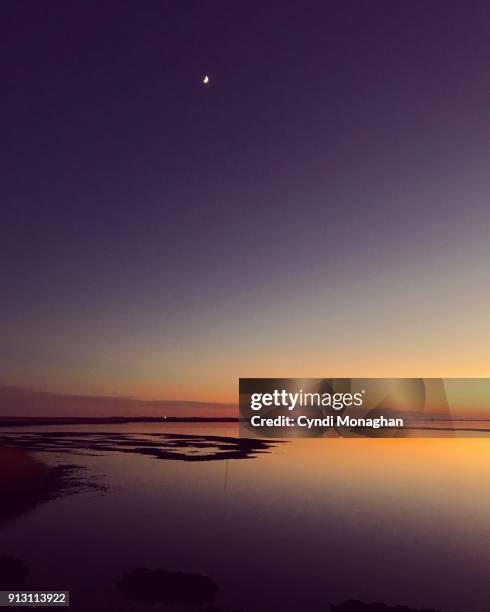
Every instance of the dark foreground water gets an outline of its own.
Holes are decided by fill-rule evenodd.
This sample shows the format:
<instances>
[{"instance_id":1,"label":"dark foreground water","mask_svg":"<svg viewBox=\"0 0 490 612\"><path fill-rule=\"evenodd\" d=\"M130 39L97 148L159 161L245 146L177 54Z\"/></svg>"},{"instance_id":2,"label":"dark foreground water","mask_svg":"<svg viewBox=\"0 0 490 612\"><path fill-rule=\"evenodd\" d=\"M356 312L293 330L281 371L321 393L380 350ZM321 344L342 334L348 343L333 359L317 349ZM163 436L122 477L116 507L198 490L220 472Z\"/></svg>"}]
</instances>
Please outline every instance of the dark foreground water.
<instances>
[{"instance_id":1,"label":"dark foreground water","mask_svg":"<svg viewBox=\"0 0 490 612\"><path fill-rule=\"evenodd\" d=\"M451 612L488 612L490 608L489 574L490 562L490 439L302 439L273 445L237 442L235 425L131 425L125 426L94 426L52 427L0 431L0 447L13 447L58 470L49 491L12 508L4 495L0 517L0 558L13 557L25 564L24 584L30 588L70 590L73 610L242 610L246 612L280 610L330 611L330 606L352 598Z\"/></svg>"}]
</instances>

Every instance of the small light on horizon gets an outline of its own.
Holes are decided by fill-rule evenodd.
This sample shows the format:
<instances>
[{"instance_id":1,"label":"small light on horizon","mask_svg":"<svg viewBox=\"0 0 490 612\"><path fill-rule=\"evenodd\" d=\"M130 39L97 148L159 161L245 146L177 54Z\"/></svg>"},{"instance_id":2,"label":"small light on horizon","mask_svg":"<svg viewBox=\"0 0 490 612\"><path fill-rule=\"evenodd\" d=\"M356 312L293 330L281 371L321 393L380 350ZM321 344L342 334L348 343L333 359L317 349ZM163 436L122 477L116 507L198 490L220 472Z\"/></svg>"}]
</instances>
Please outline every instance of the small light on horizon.
<instances>
[{"instance_id":1,"label":"small light on horizon","mask_svg":"<svg viewBox=\"0 0 490 612\"><path fill-rule=\"evenodd\" d=\"M203 82L203 84L207 85L209 82L209 77L206 75L205 75L202 82Z\"/></svg>"}]
</instances>

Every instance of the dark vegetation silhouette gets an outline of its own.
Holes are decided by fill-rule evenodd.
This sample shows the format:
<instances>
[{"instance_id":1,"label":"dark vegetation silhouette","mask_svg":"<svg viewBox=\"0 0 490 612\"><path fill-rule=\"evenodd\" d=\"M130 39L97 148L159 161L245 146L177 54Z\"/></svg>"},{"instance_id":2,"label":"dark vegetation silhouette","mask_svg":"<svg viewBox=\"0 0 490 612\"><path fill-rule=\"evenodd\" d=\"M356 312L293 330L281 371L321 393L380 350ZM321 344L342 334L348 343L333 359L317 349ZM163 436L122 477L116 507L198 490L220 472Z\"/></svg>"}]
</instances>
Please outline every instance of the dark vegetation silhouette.
<instances>
[{"instance_id":1,"label":"dark vegetation silhouette","mask_svg":"<svg viewBox=\"0 0 490 612\"><path fill-rule=\"evenodd\" d=\"M29 590L31 587L28 581L29 570L25 564L18 558L7 556L0 556L0 590Z\"/></svg>"},{"instance_id":2,"label":"dark vegetation silhouette","mask_svg":"<svg viewBox=\"0 0 490 612\"><path fill-rule=\"evenodd\" d=\"M146 611L148 605L177 606L192 607L199 612L244 612L240 609L227 609L213 605L215 600L219 587L213 579L204 575L158 569L139 567L124 574L121 580L117 583L117 587L124 595L128 599L134 602L140 602ZM29 581L30 571L22 560L11 556L0 556L0 590L14 591L31 590L34 588ZM431 608L415 609L400 605L391 606L380 602L365 603L355 599L351 599L336 605L332 604L329 612L442 612Z\"/></svg>"},{"instance_id":3,"label":"dark vegetation silhouette","mask_svg":"<svg viewBox=\"0 0 490 612\"><path fill-rule=\"evenodd\" d=\"M331 612L441 612L437 610L425 608L423 609L417 609L411 608L401 605L390 606L380 602L370 603L364 603L358 600L351 599L337 605L331 605Z\"/></svg>"},{"instance_id":4,"label":"dark vegetation silhouette","mask_svg":"<svg viewBox=\"0 0 490 612\"><path fill-rule=\"evenodd\" d=\"M243 612L243 610L235 609L226 609L218 607L212 606L208 606L204 607L200 607L198 612Z\"/></svg>"},{"instance_id":5,"label":"dark vegetation silhouette","mask_svg":"<svg viewBox=\"0 0 490 612\"><path fill-rule=\"evenodd\" d=\"M151 569L140 567L125 574L117 585L127 598L137 601L143 601L147 603L160 603L166 605L199 606L213 602L219 587L211 578L198 574L190 574L182 572L174 572L161 569Z\"/></svg>"},{"instance_id":6,"label":"dark vegetation silhouette","mask_svg":"<svg viewBox=\"0 0 490 612\"><path fill-rule=\"evenodd\" d=\"M25 452L18 449L6 448L0 448L0 489L2 493L2 500L0 506L0 525L16 518L33 509L42 503L49 502L63 496L87 490L105 490L103 486L95 482L95 480L83 477L83 468L70 464L66 465L48 466L32 457Z\"/></svg>"}]
</instances>

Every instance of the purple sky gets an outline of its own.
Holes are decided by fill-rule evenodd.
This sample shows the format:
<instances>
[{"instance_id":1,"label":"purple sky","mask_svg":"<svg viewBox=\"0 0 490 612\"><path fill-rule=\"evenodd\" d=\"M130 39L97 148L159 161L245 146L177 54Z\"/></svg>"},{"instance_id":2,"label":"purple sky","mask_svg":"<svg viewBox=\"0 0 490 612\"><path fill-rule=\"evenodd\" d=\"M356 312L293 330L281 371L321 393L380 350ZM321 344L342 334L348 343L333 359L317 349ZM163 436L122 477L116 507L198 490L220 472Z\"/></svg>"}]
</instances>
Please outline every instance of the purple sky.
<instances>
[{"instance_id":1,"label":"purple sky","mask_svg":"<svg viewBox=\"0 0 490 612\"><path fill-rule=\"evenodd\" d=\"M0 263L2 283L0 329L0 382L62 392L178 399L235 400L238 376L488 376L489 229L490 9L488 2L453 3L421 2L174 2L4 2L0 17L2 126Z\"/></svg>"}]
</instances>

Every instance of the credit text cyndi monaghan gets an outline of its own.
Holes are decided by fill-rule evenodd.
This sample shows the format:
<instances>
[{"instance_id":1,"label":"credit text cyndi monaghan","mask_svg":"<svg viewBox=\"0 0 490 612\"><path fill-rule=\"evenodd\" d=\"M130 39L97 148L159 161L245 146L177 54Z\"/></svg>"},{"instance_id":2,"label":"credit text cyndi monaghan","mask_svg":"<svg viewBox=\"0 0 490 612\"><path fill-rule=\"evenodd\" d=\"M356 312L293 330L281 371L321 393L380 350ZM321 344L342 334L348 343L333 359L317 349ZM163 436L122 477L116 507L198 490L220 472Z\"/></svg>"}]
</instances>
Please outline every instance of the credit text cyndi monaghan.
<instances>
[{"instance_id":1,"label":"credit text cyndi monaghan","mask_svg":"<svg viewBox=\"0 0 490 612\"><path fill-rule=\"evenodd\" d=\"M310 429L314 428L343 427L355 428L355 427L376 429L393 427L398 428L404 427L404 419L400 418L387 418L383 416L376 418L356 418L349 416L331 415L320 418L313 418L302 416L295 418L283 415L275 417L262 417L258 415L254 415L250 420L252 427L300 427Z\"/></svg>"}]
</instances>

